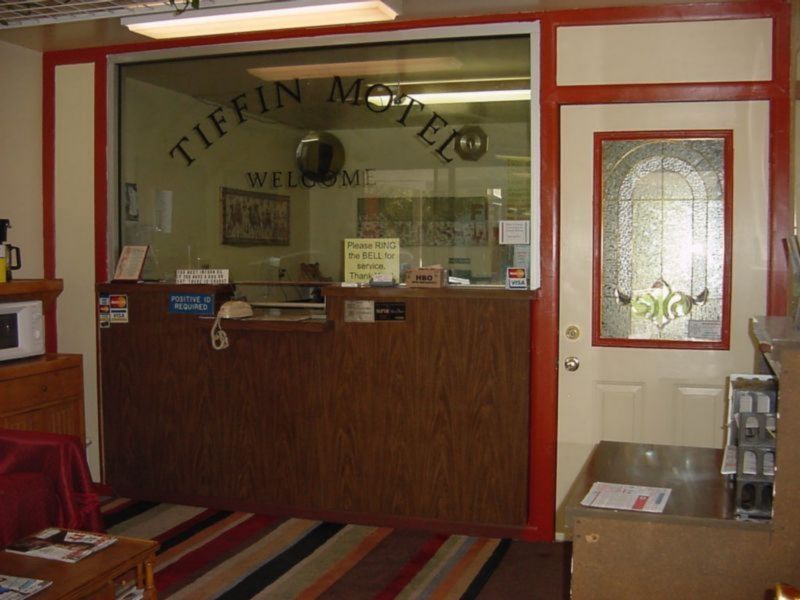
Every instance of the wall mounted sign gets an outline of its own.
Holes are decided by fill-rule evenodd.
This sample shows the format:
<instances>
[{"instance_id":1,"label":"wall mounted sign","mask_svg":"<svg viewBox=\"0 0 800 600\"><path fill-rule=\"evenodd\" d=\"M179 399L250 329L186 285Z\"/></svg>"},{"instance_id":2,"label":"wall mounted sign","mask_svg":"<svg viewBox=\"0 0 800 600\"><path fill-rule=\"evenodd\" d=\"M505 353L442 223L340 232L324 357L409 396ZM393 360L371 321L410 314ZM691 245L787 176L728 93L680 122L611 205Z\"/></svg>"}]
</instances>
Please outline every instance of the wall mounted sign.
<instances>
[{"instance_id":1,"label":"wall mounted sign","mask_svg":"<svg viewBox=\"0 0 800 600\"><path fill-rule=\"evenodd\" d=\"M499 220L499 243L503 245L530 244L530 220Z\"/></svg>"},{"instance_id":2,"label":"wall mounted sign","mask_svg":"<svg viewBox=\"0 0 800 600\"><path fill-rule=\"evenodd\" d=\"M344 320L346 323L359 322L375 322L375 302L371 300L345 300L344 307Z\"/></svg>"},{"instance_id":3,"label":"wall mounted sign","mask_svg":"<svg viewBox=\"0 0 800 600\"><path fill-rule=\"evenodd\" d=\"M406 317L406 302L387 302L368 300L345 300L344 305L344 321L347 323L372 323L378 321L405 321Z\"/></svg>"},{"instance_id":4,"label":"wall mounted sign","mask_svg":"<svg viewBox=\"0 0 800 600\"><path fill-rule=\"evenodd\" d=\"M375 302L374 313L374 317L375 321L405 321L406 315L406 302Z\"/></svg>"}]
</instances>

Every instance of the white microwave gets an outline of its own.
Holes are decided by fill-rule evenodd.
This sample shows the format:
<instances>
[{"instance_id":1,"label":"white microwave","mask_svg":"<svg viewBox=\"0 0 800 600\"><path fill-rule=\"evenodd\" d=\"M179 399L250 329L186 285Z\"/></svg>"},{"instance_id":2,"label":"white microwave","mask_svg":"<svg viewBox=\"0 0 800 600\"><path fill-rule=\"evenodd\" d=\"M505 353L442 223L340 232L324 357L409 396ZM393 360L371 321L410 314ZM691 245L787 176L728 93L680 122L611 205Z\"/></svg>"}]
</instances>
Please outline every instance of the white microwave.
<instances>
[{"instance_id":1,"label":"white microwave","mask_svg":"<svg viewBox=\"0 0 800 600\"><path fill-rule=\"evenodd\" d=\"M21 302L0 302L0 362L44 354L44 325L41 301L23 301Z\"/></svg>"}]
</instances>

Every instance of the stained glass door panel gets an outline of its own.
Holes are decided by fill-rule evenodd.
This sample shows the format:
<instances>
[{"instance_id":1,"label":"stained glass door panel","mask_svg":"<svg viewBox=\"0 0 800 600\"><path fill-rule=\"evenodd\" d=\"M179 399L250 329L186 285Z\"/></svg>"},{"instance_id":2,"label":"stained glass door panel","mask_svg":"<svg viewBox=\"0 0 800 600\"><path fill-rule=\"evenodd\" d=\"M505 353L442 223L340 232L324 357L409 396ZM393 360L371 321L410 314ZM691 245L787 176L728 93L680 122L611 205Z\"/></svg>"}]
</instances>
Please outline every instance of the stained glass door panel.
<instances>
[{"instance_id":1,"label":"stained glass door panel","mask_svg":"<svg viewBox=\"0 0 800 600\"><path fill-rule=\"evenodd\" d=\"M724 347L728 344L730 227L729 184L727 176L730 160L730 132L649 132L636 134L595 134L596 197L595 202L595 278L593 342L597 345L628 345L682 347Z\"/></svg>"}]
</instances>

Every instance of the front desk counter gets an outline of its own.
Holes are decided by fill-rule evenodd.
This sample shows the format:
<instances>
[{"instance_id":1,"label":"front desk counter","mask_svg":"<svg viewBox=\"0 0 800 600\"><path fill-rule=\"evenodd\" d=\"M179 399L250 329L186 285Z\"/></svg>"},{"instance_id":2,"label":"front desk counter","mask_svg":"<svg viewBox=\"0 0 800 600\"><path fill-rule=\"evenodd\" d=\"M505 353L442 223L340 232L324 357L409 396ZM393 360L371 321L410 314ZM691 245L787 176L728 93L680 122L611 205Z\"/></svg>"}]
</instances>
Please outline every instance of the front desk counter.
<instances>
[{"instance_id":1,"label":"front desk counter","mask_svg":"<svg viewBox=\"0 0 800 600\"><path fill-rule=\"evenodd\" d=\"M98 286L99 294L125 294L129 320L100 330L104 476L116 493L154 500L195 502L206 505L377 523L449 523L451 531L485 525L510 534L527 524L530 385L530 311L533 293L491 289L454 289L434 290L325 287L327 319L292 322L262 320L222 321L231 347L215 352L210 343L211 319L168 313L169 294L177 292L214 294L217 307L233 293L232 286L188 286L110 283Z\"/></svg>"},{"instance_id":2,"label":"front desk counter","mask_svg":"<svg viewBox=\"0 0 800 600\"><path fill-rule=\"evenodd\" d=\"M718 472L723 451L715 449L603 441L598 444L573 485L566 500L568 535L573 543L572 597L576 600L630 598L666 599L683 598L717 598L727 600L761 598L779 582L796 582L800 576L798 545L800 541L793 537L796 525L787 530L779 515L774 521L740 521L735 518L733 486ZM596 481L668 488L672 490L664 512L659 514L585 507L579 504Z\"/></svg>"}]
</instances>

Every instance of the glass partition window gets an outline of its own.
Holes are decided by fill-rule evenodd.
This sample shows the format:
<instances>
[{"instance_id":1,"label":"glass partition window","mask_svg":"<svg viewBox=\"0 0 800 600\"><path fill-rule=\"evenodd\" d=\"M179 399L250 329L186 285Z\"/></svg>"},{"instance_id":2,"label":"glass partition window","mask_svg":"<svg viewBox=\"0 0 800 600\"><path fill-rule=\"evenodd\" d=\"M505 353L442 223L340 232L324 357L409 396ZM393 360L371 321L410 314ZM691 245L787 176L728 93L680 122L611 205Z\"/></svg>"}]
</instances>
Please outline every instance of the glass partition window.
<instances>
[{"instance_id":1,"label":"glass partition window","mask_svg":"<svg viewBox=\"0 0 800 600\"><path fill-rule=\"evenodd\" d=\"M730 202L726 174L730 166L731 132L701 133L649 132L638 134L596 134L596 176L599 182L595 208L595 345L620 345L682 347L728 347L730 247Z\"/></svg>"},{"instance_id":2,"label":"glass partition window","mask_svg":"<svg viewBox=\"0 0 800 600\"><path fill-rule=\"evenodd\" d=\"M178 268L228 268L232 281L346 281L344 241L375 238L399 243L399 278L410 267L440 265L470 284L504 285L506 267L530 266L530 243L499 243L500 223L531 220L531 106L530 39L528 35L312 48L120 65L119 160L120 245L151 245L144 275L147 279L172 280Z\"/></svg>"}]
</instances>

